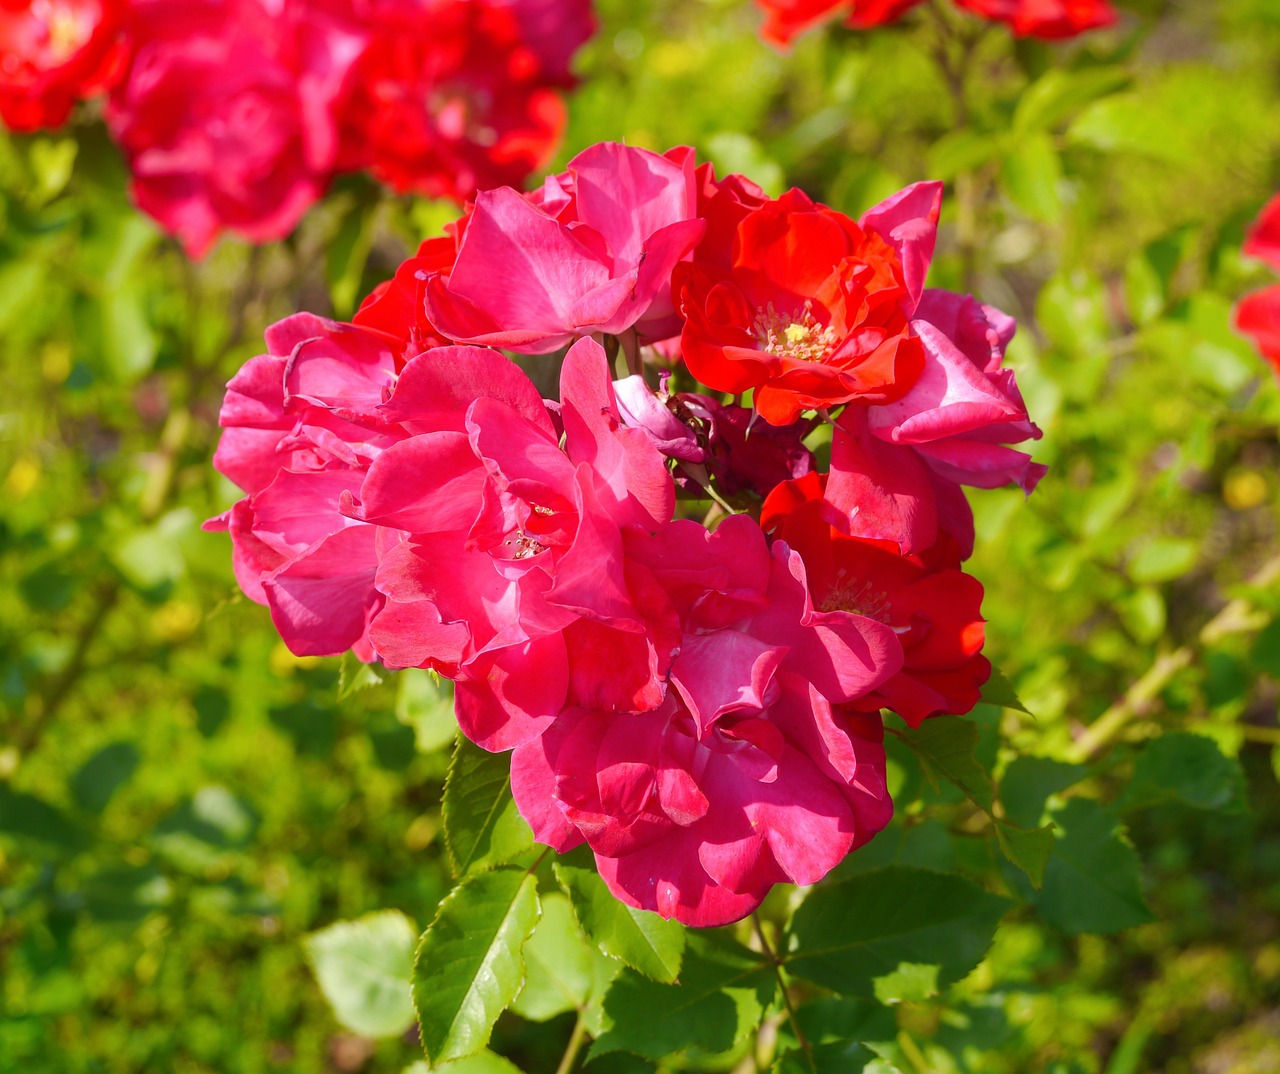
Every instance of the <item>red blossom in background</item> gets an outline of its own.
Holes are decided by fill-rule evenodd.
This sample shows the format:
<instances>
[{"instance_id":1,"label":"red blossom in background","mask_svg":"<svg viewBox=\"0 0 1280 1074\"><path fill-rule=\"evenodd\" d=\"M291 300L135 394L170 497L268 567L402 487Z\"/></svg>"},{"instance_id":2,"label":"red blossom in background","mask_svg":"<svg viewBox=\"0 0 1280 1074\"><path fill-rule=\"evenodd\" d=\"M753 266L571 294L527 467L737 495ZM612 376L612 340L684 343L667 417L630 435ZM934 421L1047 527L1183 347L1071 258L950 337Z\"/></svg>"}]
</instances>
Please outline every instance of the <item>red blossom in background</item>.
<instances>
[{"instance_id":1,"label":"red blossom in background","mask_svg":"<svg viewBox=\"0 0 1280 1074\"><path fill-rule=\"evenodd\" d=\"M549 9L529 13L529 3L501 3L496 0L376 0L368 42L347 77L348 90L339 108L342 143L341 169L367 168L396 191L448 197L461 203L480 190L520 182L543 164L559 142L567 114L556 88L567 83L566 59L593 30L588 3L565 4L556 24L548 25ZM527 27L521 15L539 19Z\"/></svg>"},{"instance_id":2,"label":"red blossom in background","mask_svg":"<svg viewBox=\"0 0 1280 1074\"><path fill-rule=\"evenodd\" d=\"M978 16L1006 23L1016 36L1032 36L1050 40L1067 38L1115 23L1117 13L1106 0L954 0L958 6ZM766 16L760 33L766 40L784 48L799 34L827 19L843 14L846 25L856 29L868 29L895 21L923 0L755 0Z\"/></svg>"},{"instance_id":3,"label":"red blossom in background","mask_svg":"<svg viewBox=\"0 0 1280 1074\"><path fill-rule=\"evenodd\" d=\"M135 52L127 74L111 95L107 120L127 159L132 175L131 189L137 204L178 237L192 257L202 256L224 228L257 243L285 236L326 189L338 156L338 134L331 107L343 77L363 43L354 28L295 2L268 5L264 0L195 0L178 6L166 0L132 0L128 30Z\"/></svg>"},{"instance_id":4,"label":"red blossom in background","mask_svg":"<svg viewBox=\"0 0 1280 1074\"><path fill-rule=\"evenodd\" d=\"M121 34L125 0L0 0L0 120L13 131L28 132L61 126L77 101L109 87L122 69L126 48Z\"/></svg>"},{"instance_id":5,"label":"red blossom in background","mask_svg":"<svg viewBox=\"0 0 1280 1074\"><path fill-rule=\"evenodd\" d=\"M1238 332L1247 337L1280 377L1280 284L1274 284L1244 296L1234 309L1234 323ZM1268 202L1249 229L1243 248L1243 254L1260 259L1274 270L1280 273L1280 194Z\"/></svg>"},{"instance_id":6,"label":"red blossom in background","mask_svg":"<svg viewBox=\"0 0 1280 1074\"><path fill-rule=\"evenodd\" d=\"M129 165L133 200L197 258L226 230L254 243L283 238L340 172L366 168L398 191L448 197L462 204L483 189L521 183L553 153L566 122L561 92L574 84L569 61L595 28L589 0L196 0L178 5L167 0L0 0L0 119L22 132L61 124L78 98L110 87L107 122Z\"/></svg>"}]
</instances>

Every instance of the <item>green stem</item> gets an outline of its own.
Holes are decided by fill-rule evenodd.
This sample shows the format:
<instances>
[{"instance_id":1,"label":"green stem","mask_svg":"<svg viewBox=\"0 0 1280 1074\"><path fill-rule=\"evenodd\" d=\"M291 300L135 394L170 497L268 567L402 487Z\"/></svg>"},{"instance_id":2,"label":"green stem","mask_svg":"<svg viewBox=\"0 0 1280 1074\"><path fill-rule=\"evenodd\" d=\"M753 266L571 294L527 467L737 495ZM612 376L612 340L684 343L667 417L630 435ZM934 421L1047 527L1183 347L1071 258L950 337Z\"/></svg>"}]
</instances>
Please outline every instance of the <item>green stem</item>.
<instances>
[{"instance_id":1,"label":"green stem","mask_svg":"<svg viewBox=\"0 0 1280 1074\"><path fill-rule=\"evenodd\" d=\"M576 1021L570 1038L565 1051L554 1074L568 1074L573 1068L583 1045L587 1038L587 1034L584 1016L580 1013Z\"/></svg>"},{"instance_id":2,"label":"green stem","mask_svg":"<svg viewBox=\"0 0 1280 1074\"><path fill-rule=\"evenodd\" d=\"M756 910L752 915L753 923L763 951L772 964L790 1024L798 1042L805 1056L808 1068L814 1074L818 1074L812 1046L801 1028L793 1002L782 971L782 961L767 938L760 915Z\"/></svg>"},{"instance_id":3,"label":"green stem","mask_svg":"<svg viewBox=\"0 0 1280 1074\"><path fill-rule=\"evenodd\" d=\"M1177 674L1193 663L1199 646L1209 647L1226 637L1256 629L1264 624L1254 612L1253 603L1244 596L1229 601L1200 631L1197 640L1161 655L1147 671L1129 687L1121 699L1110 707L1081 733L1068 752L1067 759L1079 763L1090 759L1118 736L1131 720L1149 713L1158 697ZM1263 589L1280 578L1280 553L1266 562L1247 582L1251 588Z\"/></svg>"}]
</instances>

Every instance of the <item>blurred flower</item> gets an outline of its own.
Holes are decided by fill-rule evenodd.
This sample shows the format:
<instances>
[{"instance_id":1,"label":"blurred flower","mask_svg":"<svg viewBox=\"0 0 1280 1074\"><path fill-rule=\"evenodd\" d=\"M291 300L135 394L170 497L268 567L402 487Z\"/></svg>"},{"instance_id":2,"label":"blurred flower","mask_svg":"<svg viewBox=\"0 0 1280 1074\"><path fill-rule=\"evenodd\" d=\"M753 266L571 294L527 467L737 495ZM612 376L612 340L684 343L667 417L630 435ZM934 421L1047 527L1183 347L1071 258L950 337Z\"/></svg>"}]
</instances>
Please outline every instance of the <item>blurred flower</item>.
<instances>
[{"instance_id":1,"label":"blurred flower","mask_svg":"<svg viewBox=\"0 0 1280 1074\"><path fill-rule=\"evenodd\" d=\"M1280 284L1274 284L1242 297L1234 311L1234 323L1237 330L1249 339L1280 377ZM1261 260L1274 270L1280 272L1280 195L1276 195L1266 204L1250 227L1242 249L1244 254Z\"/></svg>"},{"instance_id":2,"label":"blurred flower","mask_svg":"<svg viewBox=\"0 0 1280 1074\"><path fill-rule=\"evenodd\" d=\"M461 203L485 188L519 184L546 161L558 143L565 124L565 107L555 88L569 83L567 60L593 30L588 0L550 6L544 2L484 0L373 0L367 23L370 39L349 74L340 112L342 147L339 166L344 170L366 167L397 191L449 197Z\"/></svg>"},{"instance_id":3,"label":"blurred flower","mask_svg":"<svg viewBox=\"0 0 1280 1074\"><path fill-rule=\"evenodd\" d=\"M1113 24L1117 15L1107 0L954 0L958 6L982 17L1006 23L1016 35L1055 39L1068 38L1089 30ZM856 29L867 29L894 21L923 0L756 0L766 15L760 34L768 41L784 48L800 33L835 15L844 14L846 25Z\"/></svg>"},{"instance_id":4,"label":"blurred flower","mask_svg":"<svg viewBox=\"0 0 1280 1074\"><path fill-rule=\"evenodd\" d=\"M327 186L337 158L337 131L331 107L345 71L362 45L356 29L298 0L196 0L178 5L165 0L132 0L128 30L135 51L127 75L110 96L108 122L127 159L132 175L131 189L137 204L180 240L193 258L203 255L224 228L256 243L285 236Z\"/></svg>"},{"instance_id":5,"label":"blurred flower","mask_svg":"<svg viewBox=\"0 0 1280 1074\"><path fill-rule=\"evenodd\" d=\"M125 0L0 0L0 118L12 131L27 132L63 125L76 101L108 88L121 72L126 48L121 33Z\"/></svg>"}]
</instances>

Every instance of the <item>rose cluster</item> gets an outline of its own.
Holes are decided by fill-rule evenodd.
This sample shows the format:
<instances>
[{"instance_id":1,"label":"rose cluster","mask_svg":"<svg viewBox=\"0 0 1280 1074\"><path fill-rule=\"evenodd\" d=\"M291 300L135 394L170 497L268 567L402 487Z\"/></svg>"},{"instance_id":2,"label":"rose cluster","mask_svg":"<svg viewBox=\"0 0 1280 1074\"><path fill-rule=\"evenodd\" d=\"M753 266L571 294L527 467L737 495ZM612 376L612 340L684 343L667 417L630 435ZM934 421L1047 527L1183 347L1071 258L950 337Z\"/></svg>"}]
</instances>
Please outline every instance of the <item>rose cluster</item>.
<instances>
[{"instance_id":1,"label":"rose cluster","mask_svg":"<svg viewBox=\"0 0 1280 1074\"><path fill-rule=\"evenodd\" d=\"M14 130L29 131L62 124L76 100L107 88L106 122L128 161L135 202L199 257L225 228L255 242L287 235L337 173L366 169L395 189L464 201L481 188L519 183L545 163L558 142L567 118L560 91L572 85L569 61L593 30L590 0L187 0L5 0L0 5L0 118Z\"/></svg>"},{"instance_id":2,"label":"rose cluster","mask_svg":"<svg viewBox=\"0 0 1280 1074\"><path fill-rule=\"evenodd\" d=\"M980 17L1006 23L1016 36L1030 36L1051 40L1070 38L1090 30L1113 24L1118 16L1108 0L953 0L960 8ZM756 0L766 15L760 34L769 42L784 47L805 30L838 15L844 15L846 25L855 29L868 29L895 21L923 0Z\"/></svg>"},{"instance_id":3,"label":"rose cluster","mask_svg":"<svg viewBox=\"0 0 1280 1074\"><path fill-rule=\"evenodd\" d=\"M1280 377L1280 284L1273 284L1244 296L1234 310L1235 328L1250 340ZM1249 229L1243 248L1244 254L1262 261L1276 272L1280 272L1280 195L1275 195L1264 207Z\"/></svg>"},{"instance_id":4,"label":"rose cluster","mask_svg":"<svg viewBox=\"0 0 1280 1074\"><path fill-rule=\"evenodd\" d=\"M460 730L489 751L511 750L514 799L540 841L563 851L585 841L618 898L694 925L724 924L751 912L775 882L814 883L890 820L881 709L893 709L911 724L972 708L987 677L980 583L962 569L975 535L962 485L1032 489L1044 470L1014 445L1038 437L1004 357L1014 321L971 297L926 287L942 196L941 184L917 183L853 219L794 190L774 199L741 175L719 179L685 147L662 154L604 143L587 149L534 193L490 189L367 299L351 325L298 313L267 332L267 353L250 360L228 385L215 466L247 494L209 528L230 530L237 578L296 654L354 653L394 668L429 668L452 680Z\"/></svg>"}]
</instances>

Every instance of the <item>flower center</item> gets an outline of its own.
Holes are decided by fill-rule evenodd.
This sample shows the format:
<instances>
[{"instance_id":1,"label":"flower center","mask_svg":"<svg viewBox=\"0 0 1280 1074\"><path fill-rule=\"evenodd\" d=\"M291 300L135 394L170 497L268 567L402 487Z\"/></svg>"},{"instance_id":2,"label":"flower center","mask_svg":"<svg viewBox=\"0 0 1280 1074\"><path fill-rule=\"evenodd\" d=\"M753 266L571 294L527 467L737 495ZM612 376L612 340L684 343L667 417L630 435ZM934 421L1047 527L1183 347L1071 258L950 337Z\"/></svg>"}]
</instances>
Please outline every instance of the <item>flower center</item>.
<instances>
[{"instance_id":1,"label":"flower center","mask_svg":"<svg viewBox=\"0 0 1280 1074\"><path fill-rule=\"evenodd\" d=\"M839 341L833 329L820 323L813 315L813 302L807 299L798 317L780 314L772 302L758 310L752 328L763 349L773 355L802 361L821 362L829 358Z\"/></svg>"},{"instance_id":2,"label":"flower center","mask_svg":"<svg viewBox=\"0 0 1280 1074\"><path fill-rule=\"evenodd\" d=\"M845 571L841 570L827 593L817 607L820 612L847 611L889 624L889 600L885 590L876 591L871 583L848 578Z\"/></svg>"}]
</instances>

